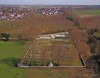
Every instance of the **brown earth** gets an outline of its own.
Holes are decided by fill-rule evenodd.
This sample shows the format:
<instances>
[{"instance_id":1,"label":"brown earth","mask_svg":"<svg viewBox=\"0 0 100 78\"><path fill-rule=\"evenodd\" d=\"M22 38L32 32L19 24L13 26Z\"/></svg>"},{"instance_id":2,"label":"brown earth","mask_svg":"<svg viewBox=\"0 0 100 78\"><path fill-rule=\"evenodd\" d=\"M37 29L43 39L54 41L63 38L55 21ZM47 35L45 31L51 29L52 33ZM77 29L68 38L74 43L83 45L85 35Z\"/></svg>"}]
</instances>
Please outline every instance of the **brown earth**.
<instances>
[{"instance_id":1,"label":"brown earth","mask_svg":"<svg viewBox=\"0 0 100 78\"><path fill-rule=\"evenodd\" d=\"M89 29L95 29L95 28L99 30L100 32L100 16L96 16L94 17L82 18L81 17L81 21L86 28Z\"/></svg>"}]
</instances>

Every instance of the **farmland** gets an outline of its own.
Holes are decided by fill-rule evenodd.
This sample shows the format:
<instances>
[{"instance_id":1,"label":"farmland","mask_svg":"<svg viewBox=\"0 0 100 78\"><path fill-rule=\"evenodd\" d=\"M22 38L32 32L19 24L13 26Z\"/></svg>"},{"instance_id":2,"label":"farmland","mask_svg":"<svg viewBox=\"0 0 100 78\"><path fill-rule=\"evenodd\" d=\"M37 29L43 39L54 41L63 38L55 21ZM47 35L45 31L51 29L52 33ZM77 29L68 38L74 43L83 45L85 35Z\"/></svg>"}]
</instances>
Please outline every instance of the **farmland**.
<instances>
[{"instance_id":1,"label":"farmland","mask_svg":"<svg viewBox=\"0 0 100 78\"><path fill-rule=\"evenodd\" d=\"M99 67L100 65L99 64L100 62L98 60L100 59L100 58L98 58L96 57L100 56L99 52L100 54L100 35L99 37L100 33L100 20L99 22L100 18L100 14L99 16L100 12L100 10L88 10L90 11L86 10L85 11L83 10L80 12L79 10L80 14L79 12L80 18L80 20L82 24L85 28L85 30L88 34L88 38L89 42L88 40L88 45L91 51L92 51L91 54L93 51L93 55L95 56L92 56L96 58L95 60L98 62L92 63L91 61L93 61L93 58L90 62L90 64L91 62L93 66L94 64L94 67L97 66ZM98 69L93 69L96 71L98 71ZM93 41L90 40L94 39L93 40ZM77 11L76 13L78 13Z\"/></svg>"},{"instance_id":2,"label":"farmland","mask_svg":"<svg viewBox=\"0 0 100 78\"><path fill-rule=\"evenodd\" d=\"M30 12L28 16L21 18L23 19L17 19L14 21L12 21L0 20L0 33L5 32L5 33L14 34L20 34L26 38L30 38L29 40L24 42L19 40L20 41L11 41L13 42L7 41L3 42L2 40L0 43L0 76L3 78L46 78L89 78L93 78L98 75L95 71L94 68L91 67L90 63L87 63L89 59L89 62L91 62L91 59L90 59L93 55L91 51L90 47L87 42L88 42L88 39L89 35L86 31L85 29L80 29L76 24L75 26L75 22L77 19L73 21L73 17L69 20L66 16L67 13L66 12L68 11L65 11L66 14L51 15L52 16L40 14L35 12ZM40 35L52 34L56 33L60 33L63 32L69 32L68 39L68 40L59 40L54 39L48 40L48 39L43 40L41 39L34 42L34 37L36 37ZM87 28L90 26L94 27L93 28L97 26L97 28L100 27L99 24L99 17L93 17L89 18L79 18L82 23L82 25L86 27ZM31 66L37 66L37 67L30 68L26 68L16 67L16 65L13 66L12 60L13 58L13 61L18 60L17 64L19 62L20 62L23 57L27 52L29 49L29 53L30 52L24 60L22 60L22 62L27 65L26 63L28 59L28 65ZM38 66L47 66L51 62L55 64L54 67L50 67L44 68L42 67L38 68ZM99 15L99 11L96 10L96 14L94 10L92 10L93 12L92 14L90 10L89 11L87 14L88 15L94 14L95 15ZM86 65L86 68L82 63L82 59ZM61 68L58 66L66 66L65 68ZM70 14L73 11L69 11ZM80 11L80 14L83 14L83 12L81 13ZM93 22L94 20L92 19L95 19L95 22ZM70 67L66 67L68 66L72 66ZM95 23L96 21L97 23L97 24ZM29 56L33 55L32 56L32 57ZM93 63L96 64L96 62ZM74 67L77 66L79 67ZM32 47L31 45L32 43ZM35 62L34 60L35 58ZM24 61L25 59L25 63Z\"/></svg>"},{"instance_id":3,"label":"farmland","mask_svg":"<svg viewBox=\"0 0 100 78\"><path fill-rule=\"evenodd\" d=\"M22 48L23 47L22 43L20 44L21 43L11 42L0 42L0 76L3 78L7 78L5 77L10 78L15 78L13 77L18 78L28 78L26 77L31 78L39 78L37 77L45 78L49 78L53 77L60 78L66 78L73 77L68 74L70 74L70 70L73 76L74 77L75 77L75 73L73 73L77 71L81 71L81 69L77 69L73 70L73 68L67 68L67 70L65 69L54 69L50 68L46 69L35 69L37 68L31 69L26 69L9 66L7 63L3 63L2 60L7 59L11 57L15 58L19 58L22 57L23 53ZM81 74L80 77L82 74L81 72Z\"/></svg>"},{"instance_id":4,"label":"farmland","mask_svg":"<svg viewBox=\"0 0 100 78\"><path fill-rule=\"evenodd\" d=\"M86 29L96 29L100 30L100 25L99 27L100 23L99 21L100 19L100 10L98 9L99 10L93 9L95 10L88 9L85 9L81 10L74 10L75 13L79 15L80 19L81 22Z\"/></svg>"},{"instance_id":5,"label":"farmland","mask_svg":"<svg viewBox=\"0 0 100 78\"><path fill-rule=\"evenodd\" d=\"M80 15L100 15L100 10L73 10Z\"/></svg>"},{"instance_id":6,"label":"farmland","mask_svg":"<svg viewBox=\"0 0 100 78\"><path fill-rule=\"evenodd\" d=\"M26 70L24 69L13 67L12 68L11 63L9 66L9 62L5 63L7 62L3 62L11 58L16 58L14 59L19 58L20 58L23 53L22 48L23 45L19 43L13 42L0 42L0 68L1 72L0 70L0 76L3 78L15 78L13 77L23 78L24 77L25 78L25 74Z\"/></svg>"},{"instance_id":7,"label":"farmland","mask_svg":"<svg viewBox=\"0 0 100 78\"><path fill-rule=\"evenodd\" d=\"M99 19L100 21L100 16L93 16L95 17L91 17L81 18L81 21L86 28L89 29L96 29L100 30L100 25L99 27L100 24Z\"/></svg>"}]
</instances>

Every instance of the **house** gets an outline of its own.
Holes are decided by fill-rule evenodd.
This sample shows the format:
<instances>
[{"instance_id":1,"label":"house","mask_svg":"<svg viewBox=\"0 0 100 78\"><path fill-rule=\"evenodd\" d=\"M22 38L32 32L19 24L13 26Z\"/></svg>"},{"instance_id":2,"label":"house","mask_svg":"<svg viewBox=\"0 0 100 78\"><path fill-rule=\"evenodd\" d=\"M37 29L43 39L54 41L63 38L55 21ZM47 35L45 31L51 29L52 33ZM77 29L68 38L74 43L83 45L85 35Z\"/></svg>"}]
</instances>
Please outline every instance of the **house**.
<instances>
[{"instance_id":1,"label":"house","mask_svg":"<svg viewBox=\"0 0 100 78\"><path fill-rule=\"evenodd\" d=\"M45 8L37 9L37 12L44 15L51 15L49 16L53 15L62 14L64 12L60 9L62 8L58 8L52 7L54 8Z\"/></svg>"}]
</instances>

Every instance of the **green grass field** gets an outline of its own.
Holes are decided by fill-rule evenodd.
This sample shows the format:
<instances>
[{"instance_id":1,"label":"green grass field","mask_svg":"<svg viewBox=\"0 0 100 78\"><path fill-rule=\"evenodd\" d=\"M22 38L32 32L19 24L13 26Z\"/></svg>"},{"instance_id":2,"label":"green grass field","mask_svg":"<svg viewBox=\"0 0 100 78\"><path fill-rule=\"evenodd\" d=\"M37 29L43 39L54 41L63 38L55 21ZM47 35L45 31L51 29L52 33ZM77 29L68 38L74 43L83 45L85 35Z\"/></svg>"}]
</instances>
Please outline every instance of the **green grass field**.
<instances>
[{"instance_id":1,"label":"green grass field","mask_svg":"<svg viewBox=\"0 0 100 78\"><path fill-rule=\"evenodd\" d=\"M69 69L54 69L50 68L46 69L27 69L15 67L10 66L6 63L3 63L1 60L7 59L12 57L13 58L18 58L22 57L23 53L23 51L22 47L24 46L23 43L13 42L0 42L0 78L69 78L69 75L68 75L71 71L71 73L75 73L74 72L73 68ZM78 63L80 63L79 61Z\"/></svg>"},{"instance_id":2,"label":"green grass field","mask_svg":"<svg viewBox=\"0 0 100 78\"><path fill-rule=\"evenodd\" d=\"M80 15L100 15L100 10L76 10L74 11Z\"/></svg>"},{"instance_id":3,"label":"green grass field","mask_svg":"<svg viewBox=\"0 0 100 78\"><path fill-rule=\"evenodd\" d=\"M22 53L22 47L23 45L19 43L15 42L0 42L0 74L0 78L27 78L25 77L26 69L18 68L7 65L9 64L3 63L1 61L2 60L9 58L12 58L10 57L14 58L18 58L21 57Z\"/></svg>"}]
</instances>

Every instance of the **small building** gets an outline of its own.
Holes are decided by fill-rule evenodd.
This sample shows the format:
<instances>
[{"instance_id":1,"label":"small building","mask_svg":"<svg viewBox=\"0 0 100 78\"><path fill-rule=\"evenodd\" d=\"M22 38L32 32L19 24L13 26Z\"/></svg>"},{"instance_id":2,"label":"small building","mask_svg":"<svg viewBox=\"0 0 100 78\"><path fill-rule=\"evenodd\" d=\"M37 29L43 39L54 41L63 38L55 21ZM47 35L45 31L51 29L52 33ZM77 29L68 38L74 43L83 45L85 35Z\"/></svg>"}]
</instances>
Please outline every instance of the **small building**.
<instances>
[{"instance_id":1,"label":"small building","mask_svg":"<svg viewBox=\"0 0 100 78\"><path fill-rule=\"evenodd\" d=\"M39 38L42 39L67 39L68 32L64 32L66 33L57 33L44 35L39 35Z\"/></svg>"},{"instance_id":2,"label":"small building","mask_svg":"<svg viewBox=\"0 0 100 78\"><path fill-rule=\"evenodd\" d=\"M51 35L40 35L40 39L51 39Z\"/></svg>"},{"instance_id":3,"label":"small building","mask_svg":"<svg viewBox=\"0 0 100 78\"><path fill-rule=\"evenodd\" d=\"M48 66L49 67L53 67L54 66L53 63L50 62Z\"/></svg>"},{"instance_id":4,"label":"small building","mask_svg":"<svg viewBox=\"0 0 100 78\"><path fill-rule=\"evenodd\" d=\"M68 37L64 34L56 34L55 37L55 39L66 39Z\"/></svg>"}]
</instances>

